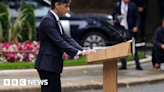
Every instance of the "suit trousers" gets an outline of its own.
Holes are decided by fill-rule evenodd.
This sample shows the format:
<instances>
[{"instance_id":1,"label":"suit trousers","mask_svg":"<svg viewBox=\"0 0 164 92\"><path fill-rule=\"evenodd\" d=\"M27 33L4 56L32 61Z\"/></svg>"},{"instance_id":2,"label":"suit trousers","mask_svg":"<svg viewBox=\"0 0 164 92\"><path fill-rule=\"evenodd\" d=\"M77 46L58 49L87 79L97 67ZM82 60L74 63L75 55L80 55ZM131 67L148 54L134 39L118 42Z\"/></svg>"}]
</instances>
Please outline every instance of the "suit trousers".
<instances>
[{"instance_id":1,"label":"suit trousers","mask_svg":"<svg viewBox=\"0 0 164 92\"><path fill-rule=\"evenodd\" d=\"M136 66L140 66L139 59L137 52L137 48L135 48L136 50L134 58L136 63ZM131 40L133 36L135 39L136 37L136 33L131 34L133 33L131 33L130 37L126 40ZM125 67L126 67L126 60L125 59L121 59L122 66ZM126 30L122 25L121 29L122 27L122 30ZM118 43L122 42L124 41L121 41ZM128 31L129 31L129 30L128 29Z\"/></svg>"},{"instance_id":2,"label":"suit trousers","mask_svg":"<svg viewBox=\"0 0 164 92\"><path fill-rule=\"evenodd\" d=\"M155 47L153 47L152 52L152 62L153 66L155 66L155 64L161 65L159 64L164 63L164 50L163 49L159 49Z\"/></svg>"},{"instance_id":3,"label":"suit trousers","mask_svg":"<svg viewBox=\"0 0 164 92\"><path fill-rule=\"evenodd\" d=\"M41 80L46 79L48 80L48 85L41 85L41 92L61 92L61 84L60 77L60 73L46 71L44 70L37 70L39 74Z\"/></svg>"},{"instance_id":4,"label":"suit trousers","mask_svg":"<svg viewBox=\"0 0 164 92\"><path fill-rule=\"evenodd\" d=\"M134 57L136 65L136 66L140 66L139 59L137 52L137 47L136 50ZM126 66L126 60L125 59L121 59L122 66Z\"/></svg>"}]
</instances>

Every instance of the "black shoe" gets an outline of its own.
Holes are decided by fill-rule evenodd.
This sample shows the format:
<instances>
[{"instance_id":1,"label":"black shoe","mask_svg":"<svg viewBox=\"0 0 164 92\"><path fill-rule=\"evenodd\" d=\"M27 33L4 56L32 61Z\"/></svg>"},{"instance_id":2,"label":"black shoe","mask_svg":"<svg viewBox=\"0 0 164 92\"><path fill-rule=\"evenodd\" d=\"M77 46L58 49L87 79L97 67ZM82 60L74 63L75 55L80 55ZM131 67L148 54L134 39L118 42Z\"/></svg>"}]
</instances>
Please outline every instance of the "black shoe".
<instances>
[{"instance_id":1,"label":"black shoe","mask_svg":"<svg viewBox=\"0 0 164 92\"><path fill-rule=\"evenodd\" d=\"M136 69L139 70L143 70L140 66L136 66Z\"/></svg>"},{"instance_id":2,"label":"black shoe","mask_svg":"<svg viewBox=\"0 0 164 92\"><path fill-rule=\"evenodd\" d=\"M118 69L120 70L126 70L127 69L126 66L123 66Z\"/></svg>"}]
</instances>

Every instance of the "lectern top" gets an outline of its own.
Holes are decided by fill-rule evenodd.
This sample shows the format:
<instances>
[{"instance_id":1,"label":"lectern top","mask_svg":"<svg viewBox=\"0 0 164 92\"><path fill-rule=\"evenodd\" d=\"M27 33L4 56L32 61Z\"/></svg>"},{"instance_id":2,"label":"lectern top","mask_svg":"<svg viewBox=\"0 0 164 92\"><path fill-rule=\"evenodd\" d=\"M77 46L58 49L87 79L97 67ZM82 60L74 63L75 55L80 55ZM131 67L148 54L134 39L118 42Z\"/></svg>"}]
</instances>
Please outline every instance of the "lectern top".
<instances>
[{"instance_id":1,"label":"lectern top","mask_svg":"<svg viewBox=\"0 0 164 92\"><path fill-rule=\"evenodd\" d=\"M90 54L86 56L86 62L89 63L103 62L116 60L118 59L122 59L130 56L131 54L131 44L132 40L128 40L130 41L119 43L121 44L114 45L109 47L105 49L100 50L95 53Z\"/></svg>"}]
</instances>

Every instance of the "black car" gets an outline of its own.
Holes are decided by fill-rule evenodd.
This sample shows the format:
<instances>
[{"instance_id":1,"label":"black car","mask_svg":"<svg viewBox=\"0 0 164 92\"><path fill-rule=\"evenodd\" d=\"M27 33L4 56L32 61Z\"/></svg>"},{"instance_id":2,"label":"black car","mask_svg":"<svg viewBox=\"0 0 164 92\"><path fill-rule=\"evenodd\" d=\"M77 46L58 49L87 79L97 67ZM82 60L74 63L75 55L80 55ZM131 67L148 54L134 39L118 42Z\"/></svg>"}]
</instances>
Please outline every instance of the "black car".
<instances>
[{"instance_id":1,"label":"black car","mask_svg":"<svg viewBox=\"0 0 164 92\"><path fill-rule=\"evenodd\" d=\"M114 25L112 16L107 14L88 13L83 13L75 14L71 12L67 12L65 17L61 17L60 19L64 29L67 33L69 35L72 37L84 47L92 47L103 46L112 45L117 43L116 37L118 37L118 34L113 31L114 30L109 29L109 26L113 27ZM45 2L50 5L50 0L42 0Z\"/></svg>"},{"instance_id":2,"label":"black car","mask_svg":"<svg viewBox=\"0 0 164 92\"><path fill-rule=\"evenodd\" d=\"M112 16L111 15L103 14L86 13L76 14L69 13L64 17L60 18L64 29L67 33L77 41L83 46L85 47L100 46L104 46L113 44L115 42L114 33L114 32L109 29L109 26L112 26L113 24Z\"/></svg>"},{"instance_id":3,"label":"black car","mask_svg":"<svg viewBox=\"0 0 164 92\"><path fill-rule=\"evenodd\" d=\"M72 37L84 47L90 47L112 45L116 43L116 36L119 35L109 29L109 26L114 26L112 16L107 14L86 13L75 14L71 12L68 12L65 17L61 17L60 19L64 29L67 33L69 35ZM39 25L42 18L44 16L47 14L48 10L50 10L50 5L49 7L50 1L48 0L23 0L23 4L29 4L33 6L34 10L34 14L36 18L36 27L38 32ZM5 4L9 3L10 9L10 16L15 17L17 16L17 12L20 4L20 0L11 0L5 1L7 0L0 0L1 2Z\"/></svg>"}]
</instances>

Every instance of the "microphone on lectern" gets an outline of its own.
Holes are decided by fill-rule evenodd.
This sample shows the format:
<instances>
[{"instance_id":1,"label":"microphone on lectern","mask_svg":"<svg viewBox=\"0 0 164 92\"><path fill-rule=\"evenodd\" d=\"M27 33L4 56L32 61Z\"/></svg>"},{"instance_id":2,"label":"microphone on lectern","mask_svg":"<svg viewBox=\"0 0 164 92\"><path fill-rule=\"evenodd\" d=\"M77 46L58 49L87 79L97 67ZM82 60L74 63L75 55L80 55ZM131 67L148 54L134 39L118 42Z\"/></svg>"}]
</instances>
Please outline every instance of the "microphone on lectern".
<instances>
[{"instance_id":1,"label":"microphone on lectern","mask_svg":"<svg viewBox=\"0 0 164 92\"><path fill-rule=\"evenodd\" d=\"M114 31L121 36L124 42L126 42L127 41L125 37L119 32L111 26L109 26L110 29Z\"/></svg>"}]
</instances>

